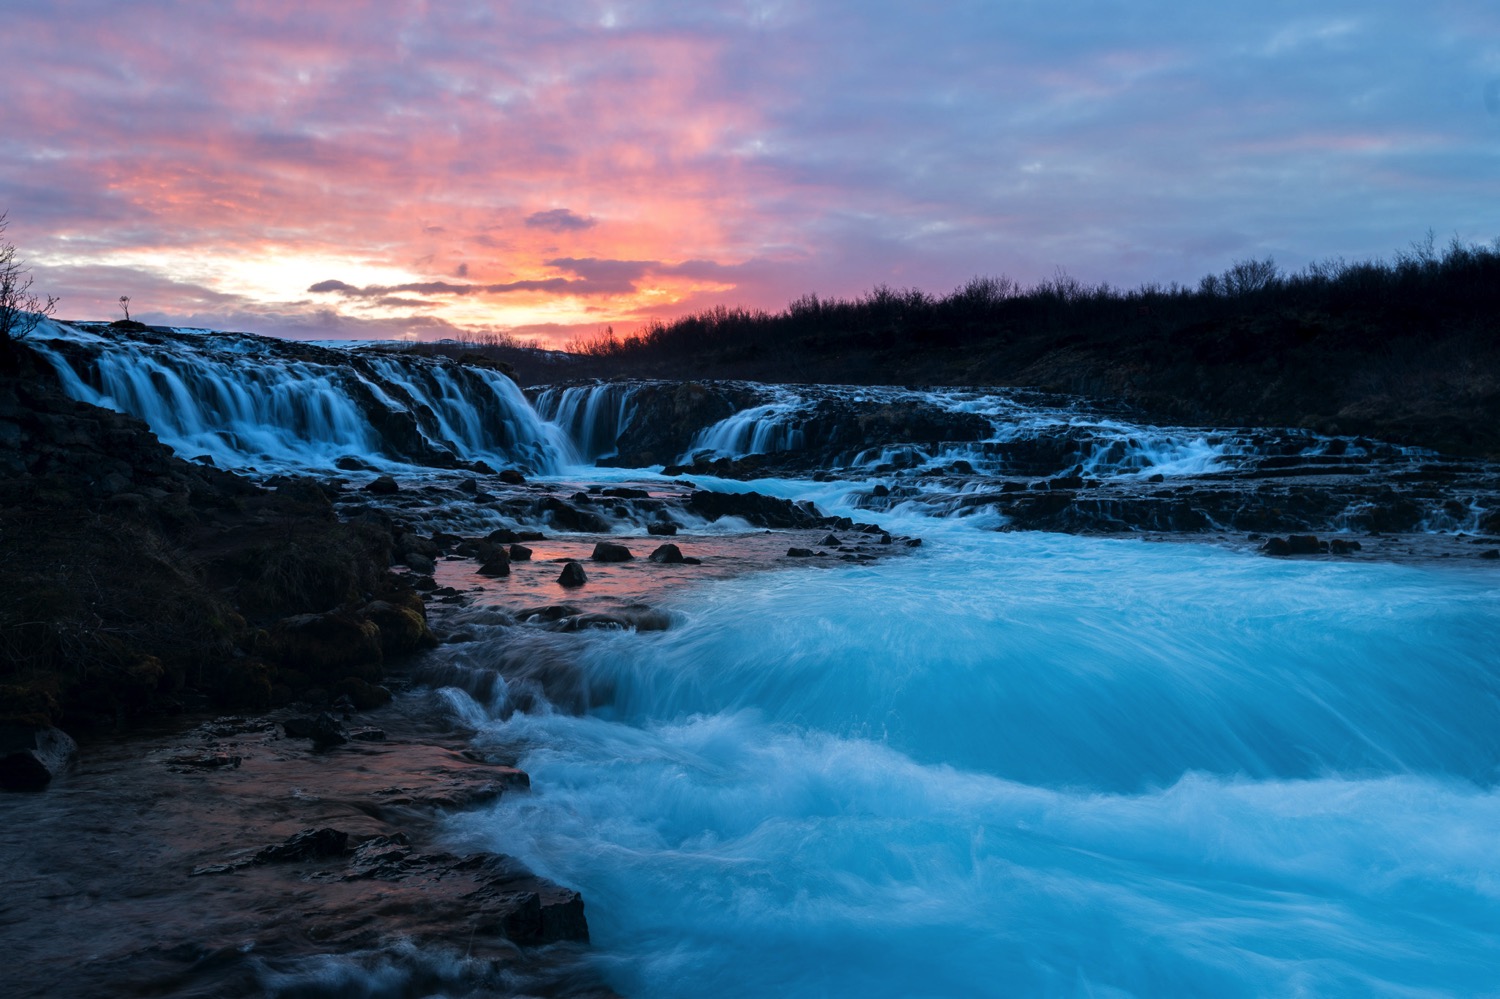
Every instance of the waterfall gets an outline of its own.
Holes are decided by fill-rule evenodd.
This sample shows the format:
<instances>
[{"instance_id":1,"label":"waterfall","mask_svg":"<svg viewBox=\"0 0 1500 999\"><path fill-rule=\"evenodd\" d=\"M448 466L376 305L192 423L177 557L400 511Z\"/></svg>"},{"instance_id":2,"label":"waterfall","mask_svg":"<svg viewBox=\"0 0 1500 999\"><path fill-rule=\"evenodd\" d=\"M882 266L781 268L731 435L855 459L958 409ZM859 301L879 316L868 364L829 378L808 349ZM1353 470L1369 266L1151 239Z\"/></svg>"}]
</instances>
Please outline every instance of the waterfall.
<instances>
[{"instance_id":1,"label":"waterfall","mask_svg":"<svg viewBox=\"0 0 1500 999\"><path fill-rule=\"evenodd\" d=\"M206 454L221 466L323 469L345 455L371 461L434 465L477 460L550 472L566 462L570 449L563 434L538 416L512 381L499 372L404 354L358 354L247 335L173 331L136 334L51 323L31 345L52 364L70 397L141 417L166 444L188 458Z\"/></svg>"},{"instance_id":2,"label":"waterfall","mask_svg":"<svg viewBox=\"0 0 1500 999\"><path fill-rule=\"evenodd\" d=\"M560 427L567 435L578 460L587 463L616 454L619 440L635 417L634 395L637 387L631 384L602 382L590 385L547 388L538 395L535 405L538 414Z\"/></svg>"},{"instance_id":3,"label":"waterfall","mask_svg":"<svg viewBox=\"0 0 1500 999\"><path fill-rule=\"evenodd\" d=\"M741 457L752 454L767 454L797 450L805 447L805 433L799 422L805 402L801 397L787 396L775 402L741 410L698 433L680 461L688 461L696 454L707 450L720 457Z\"/></svg>"}]
</instances>

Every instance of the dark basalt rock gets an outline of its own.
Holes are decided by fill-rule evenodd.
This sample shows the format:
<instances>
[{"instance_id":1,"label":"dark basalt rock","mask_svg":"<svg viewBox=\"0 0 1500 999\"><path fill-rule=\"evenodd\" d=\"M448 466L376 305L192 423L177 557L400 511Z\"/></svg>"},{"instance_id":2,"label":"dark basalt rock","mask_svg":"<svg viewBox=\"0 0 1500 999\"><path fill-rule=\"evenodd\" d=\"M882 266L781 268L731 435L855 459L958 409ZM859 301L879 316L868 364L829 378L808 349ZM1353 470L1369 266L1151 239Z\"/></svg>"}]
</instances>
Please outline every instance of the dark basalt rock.
<instances>
[{"instance_id":1,"label":"dark basalt rock","mask_svg":"<svg viewBox=\"0 0 1500 999\"><path fill-rule=\"evenodd\" d=\"M680 564L684 562L684 557L680 549L676 544L668 543L660 546L651 552L648 558L652 563L675 564Z\"/></svg>"},{"instance_id":2,"label":"dark basalt rock","mask_svg":"<svg viewBox=\"0 0 1500 999\"><path fill-rule=\"evenodd\" d=\"M565 564L557 580L558 584L565 587L576 587L583 586L587 581L587 576L581 564L575 561L571 561Z\"/></svg>"},{"instance_id":3,"label":"dark basalt rock","mask_svg":"<svg viewBox=\"0 0 1500 999\"><path fill-rule=\"evenodd\" d=\"M554 604L520 609L515 612L517 620L528 623L545 622L554 622L564 618L582 613L581 609L573 605L561 604Z\"/></svg>"},{"instance_id":4,"label":"dark basalt rock","mask_svg":"<svg viewBox=\"0 0 1500 999\"><path fill-rule=\"evenodd\" d=\"M507 485L523 485L526 481L524 475L515 469L504 469L498 473L497 477L499 481Z\"/></svg>"},{"instance_id":5,"label":"dark basalt rock","mask_svg":"<svg viewBox=\"0 0 1500 999\"><path fill-rule=\"evenodd\" d=\"M548 496L539 502L539 512L553 525L561 530L583 533L607 533L611 526L610 522L597 514L579 509L560 498Z\"/></svg>"},{"instance_id":6,"label":"dark basalt rock","mask_svg":"<svg viewBox=\"0 0 1500 999\"><path fill-rule=\"evenodd\" d=\"M726 516L737 516L756 526L771 528L814 528L822 526L829 522L810 504L795 504L791 501L754 492L742 493L724 493L707 490L696 490L689 499L688 507L695 513L712 522Z\"/></svg>"},{"instance_id":7,"label":"dark basalt rock","mask_svg":"<svg viewBox=\"0 0 1500 999\"><path fill-rule=\"evenodd\" d=\"M671 618L663 612L652 608L628 608L617 612L589 612L566 617L556 622L556 631L580 631L589 629L612 630L662 631L671 627Z\"/></svg>"},{"instance_id":8,"label":"dark basalt rock","mask_svg":"<svg viewBox=\"0 0 1500 999\"><path fill-rule=\"evenodd\" d=\"M400 486L391 475L381 475L363 487L365 491L378 495L391 495L400 492Z\"/></svg>"},{"instance_id":9,"label":"dark basalt rock","mask_svg":"<svg viewBox=\"0 0 1500 999\"><path fill-rule=\"evenodd\" d=\"M509 576L511 571L511 560L508 549L495 547L487 552L482 563L477 571L481 575L496 578Z\"/></svg>"},{"instance_id":10,"label":"dark basalt rock","mask_svg":"<svg viewBox=\"0 0 1500 999\"><path fill-rule=\"evenodd\" d=\"M341 857L348 851L348 833L331 828L304 830L288 838L283 843L263 848L254 855L254 863L263 864Z\"/></svg>"},{"instance_id":11,"label":"dark basalt rock","mask_svg":"<svg viewBox=\"0 0 1500 999\"><path fill-rule=\"evenodd\" d=\"M346 677L335 686L334 691L340 698L345 698L359 711L370 711L390 703L393 695L387 687L371 683L352 677Z\"/></svg>"},{"instance_id":12,"label":"dark basalt rock","mask_svg":"<svg viewBox=\"0 0 1500 999\"><path fill-rule=\"evenodd\" d=\"M320 714L314 719L309 736L316 748L325 749L345 744L350 740L347 730L330 714L325 712Z\"/></svg>"},{"instance_id":13,"label":"dark basalt rock","mask_svg":"<svg viewBox=\"0 0 1500 999\"><path fill-rule=\"evenodd\" d=\"M511 544L508 550L509 558L511 562L516 562L529 561L533 554L533 550L527 547L517 544Z\"/></svg>"},{"instance_id":14,"label":"dark basalt rock","mask_svg":"<svg viewBox=\"0 0 1500 999\"><path fill-rule=\"evenodd\" d=\"M270 650L282 662L317 678L333 680L352 675L377 680L383 657L382 631L376 623L344 611L322 614L297 615L279 620L270 632Z\"/></svg>"},{"instance_id":15,"label":"dark basalt rock","mask_svg":"<svg viewBox=\"0 0 1500 999\"><path fill-rule=\"evenodd\" d=\"M1327 553L1330 549L1329 542L1320 542L1315 535L1290 535L1286 538L1272 537L1267 539L1261 550L1265 554L1277 556L1313 555Z\"/></svg>"},{"instance_id":16,"label":"dark basalt rock","mask_svg":"<svg viewBox=\"0 0 1500 999\"><path fill-rule=\"evenodd\" d=\"M0 789L20 791L43 789L69 766L77 754L77 745L67 734L56 728L3 724L0 728Z\"/></svg>"},{"instance_id":17,"label":"dark basalt rock","mask_svg":"<svg viewBox=\"0 0 1500 999\"><path fill-rule=\"evenodd\" d=\"M415 553L411 553L405 557L404 564L416 574L430 576L435 573L435 560L428 556Z\"/></svg>"},{"instance_id":18,"label":"dark basalt rock","mask_svg":"<svg viewBox=\"0 0 1500 999\"><path fill-rule=\"evenodd\" d=\"M652 536L675 536L678 532L679 528L678 524L667 522L648 523L647 530L648 534Z\"/></svg>"},{"instance_id":19,"label":"dark basalt rock","mask_svg":"<svg viewBox=\"0 0 1500 999\"><path fill-rule=\"evenodd\" d=\"M615 563L633 560L634 556L626 546L610 542L597 542L591 555L591 560L599 562Z\"/></svg>"},{"instance_id":20,"label":"dark basalt rock","mask_svg":"<svg viewBox=\"0 0 1500 999\"><path fill-rule=\"evenodd\" d=\"M407 653L437 645L436 639L428 626L424 606L418 598L410 597L404 601L393 595L391 600L372 601L359 610L358 615L377 626L383 653L387 655Z\"/></svg>"}]
</instances>

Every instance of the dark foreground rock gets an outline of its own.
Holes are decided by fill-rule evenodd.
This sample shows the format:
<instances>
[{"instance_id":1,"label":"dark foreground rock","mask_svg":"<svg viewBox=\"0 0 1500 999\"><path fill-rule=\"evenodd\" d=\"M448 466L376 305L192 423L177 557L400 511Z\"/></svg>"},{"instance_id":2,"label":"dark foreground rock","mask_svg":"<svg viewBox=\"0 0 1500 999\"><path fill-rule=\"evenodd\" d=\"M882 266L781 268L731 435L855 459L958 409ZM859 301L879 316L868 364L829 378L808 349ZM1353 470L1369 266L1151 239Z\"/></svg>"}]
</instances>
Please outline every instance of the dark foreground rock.
<instances>
[{"instance_id":1,"label":"dark foreground rock","mask_svg":"<svg viewBox=\"0 0 1500 999\"><path fill-rule=\"evenodd\" d=\"M70 778L43 795L0 795L0 858L8 887L0 901L0 945L7 957L4 993L16 997L348 995L527 995L607 997L613 994L582 961L589 931L580 894L532 874L510 857L437 843L435 818L455 809L484 807L527 786L524 772L463 753L459 745L433 744L421 716L387 712L378 717L394 736L385 743L352 742L327 753L281 738L278 727L250 718L221 718L178 734L87 745ZM175 760L233 756L239 766L190 767ZM87 905L59 905L58 899L87 899Z\"/></svg>"},{"instance_id":2,"label":"dark foreground rock","mask_svg":"<svg viewBox=\"0 0 1500 999\"><path fill-rule=\"evenodd\" d=\"M43 790L57 776L67 769L76 757L77 745L67 734L53 727L35 727L11 724L0 724L0 790Z\"/></svg>"}]
</instances>

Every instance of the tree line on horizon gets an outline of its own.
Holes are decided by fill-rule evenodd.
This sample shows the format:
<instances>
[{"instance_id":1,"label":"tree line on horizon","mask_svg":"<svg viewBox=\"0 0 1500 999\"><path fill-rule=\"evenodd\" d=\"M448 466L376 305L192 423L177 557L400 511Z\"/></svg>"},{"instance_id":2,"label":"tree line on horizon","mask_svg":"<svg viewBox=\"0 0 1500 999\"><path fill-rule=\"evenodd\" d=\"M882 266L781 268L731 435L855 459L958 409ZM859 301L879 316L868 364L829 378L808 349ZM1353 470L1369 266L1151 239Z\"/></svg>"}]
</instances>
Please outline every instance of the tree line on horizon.
<instances>
[{"instance_id":1,"label":"tree line on horizon","mask_svg":"<svg viewBox=\"0 0 1500 999\"><path fill-rule=\"evenodd\" d=\"M1283 272L1270 257L1238 261L1222 272L1205 275L1196 286L1150 283L1127 289L1083 282L1063 272L1025 288L1008 277L975 277L945 296L881 285L852 300L803 295L778 312L722 305L667 321L656 320L622 337L609 330L571 341L566 348L598 373L641 373L637 369L710 359L720 365L760 367L823 355L997 346L1034 337L1106 337L1221 323L1236 317L1303 312L1333 317L1385 317L1379 325L1402 324L1438 328L1453 321L1500 315L1500 239L1488 245L1453 240L1439 249L1431 233L1390 260L1313 262L1297 272Z\"/></svg>"}]
</instances>

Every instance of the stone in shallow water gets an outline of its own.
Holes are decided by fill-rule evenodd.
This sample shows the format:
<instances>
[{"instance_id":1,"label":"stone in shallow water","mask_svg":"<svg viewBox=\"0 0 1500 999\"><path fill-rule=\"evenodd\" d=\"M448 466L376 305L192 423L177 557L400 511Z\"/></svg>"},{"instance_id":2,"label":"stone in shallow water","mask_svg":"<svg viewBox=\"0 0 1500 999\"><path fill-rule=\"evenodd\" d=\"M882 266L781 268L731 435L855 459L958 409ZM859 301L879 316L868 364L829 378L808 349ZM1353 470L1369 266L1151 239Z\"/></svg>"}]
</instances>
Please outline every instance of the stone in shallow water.
<instances>
[{"instance_id":1,"label":"stone in shallow water","mask_svg":"<svg viewBox=\"0 0 1500 999\"><path fill-rule=\"evenodd\" d=\"M609 542L597 542L590 558L594 561L612 563L632 560L634 556L626 546Z\"/></svg>"},{"instance_id":2,"label":"stone in shallow water","mask_svg":"<svg viewBox=\"0 0 1500 999\"><path fill-rule=\"evenodd\" d=\"M556 582L565 587L576 587L584 585L587 581L587 576L581 564L575 561L571 561L565 564Z\"/></svg>"},{"instance_id":3,"label":"stone in shallow water","mask_svg":"<svg viewBox=\"0 0 1500 999\"><path fill-rule=\"evenodd\" d=\"M674 564L680 564L684 562L684 558L680 549L676 544L668 543L658 547L647 557L652 563Z\"/></svg>"}]
</instances>

